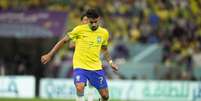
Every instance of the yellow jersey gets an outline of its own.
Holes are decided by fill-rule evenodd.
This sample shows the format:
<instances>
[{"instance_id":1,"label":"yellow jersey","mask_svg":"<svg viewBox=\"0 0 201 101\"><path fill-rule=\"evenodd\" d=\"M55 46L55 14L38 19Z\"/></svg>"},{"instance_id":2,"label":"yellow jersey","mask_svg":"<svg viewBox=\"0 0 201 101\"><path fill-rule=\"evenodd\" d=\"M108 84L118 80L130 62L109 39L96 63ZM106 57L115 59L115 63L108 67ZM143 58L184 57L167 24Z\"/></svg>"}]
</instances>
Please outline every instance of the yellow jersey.
<instances>
[{"instance_id":1,"label":"yellow jersey","mask_svg":"<svg viewBox=\"0 0 201 101\"><path fill-rule=\"evenodd\" d=\"M75 27L72 31L68 33L69 38L75 42L75 50L73 58L73 67L75 68L79 68L87 70L101 70L102 68L102 63L100 59L101 48L103 45L107 45L108 43L109 34L107 30L106 29L99 26L97 30L93 31L90 28L88 24L83 24L85 25L79 25Z\"/></svg>"}]
</instances>

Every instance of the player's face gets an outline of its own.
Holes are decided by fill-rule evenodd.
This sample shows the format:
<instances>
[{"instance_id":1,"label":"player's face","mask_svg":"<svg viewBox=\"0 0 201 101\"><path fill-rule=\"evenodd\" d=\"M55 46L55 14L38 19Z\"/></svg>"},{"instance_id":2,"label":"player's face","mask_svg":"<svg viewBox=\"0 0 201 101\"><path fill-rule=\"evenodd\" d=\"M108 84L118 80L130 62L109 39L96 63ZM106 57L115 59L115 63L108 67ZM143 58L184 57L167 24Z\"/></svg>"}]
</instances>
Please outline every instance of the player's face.
<instances>
[{"instance_id":1,"label":"player's face","mask_svg":"<svg viewBox=\"0 0 201 101\"><path fill-rule=\"evenodd\" d=\"M98 28L99 24L99 17L94 19L93 18L89 18L89 22L90 28L94 31Z\"/></svg>"},{"instance_id":2,"label":"player's face","mask_svg":"<svg viewBox=\"0 0 201 101\"><path fill-rule=\"evenodd\" d=\"M82 24L87 24L89 22L87 16L84 16L82 20Z\"/></svg>"}]
</instances>

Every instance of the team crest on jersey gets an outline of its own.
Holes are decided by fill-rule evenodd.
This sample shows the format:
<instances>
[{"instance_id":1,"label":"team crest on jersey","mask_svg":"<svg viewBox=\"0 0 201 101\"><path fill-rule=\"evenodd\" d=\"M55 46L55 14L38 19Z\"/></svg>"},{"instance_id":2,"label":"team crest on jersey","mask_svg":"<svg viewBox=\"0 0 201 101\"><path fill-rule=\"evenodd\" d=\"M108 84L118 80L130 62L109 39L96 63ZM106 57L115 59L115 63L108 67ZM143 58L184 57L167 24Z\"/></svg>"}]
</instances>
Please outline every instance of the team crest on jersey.
<instances>
[{"instance_id":1,"label":"team crest on jersey","mask_svg":"<svg viewBox=\"0 0 201 101\"><path fill-rule=\"evenodd\" d=\"M101 43L102 39L101 36L97 36L97 43Z\"/></svg>"}]
</instances>

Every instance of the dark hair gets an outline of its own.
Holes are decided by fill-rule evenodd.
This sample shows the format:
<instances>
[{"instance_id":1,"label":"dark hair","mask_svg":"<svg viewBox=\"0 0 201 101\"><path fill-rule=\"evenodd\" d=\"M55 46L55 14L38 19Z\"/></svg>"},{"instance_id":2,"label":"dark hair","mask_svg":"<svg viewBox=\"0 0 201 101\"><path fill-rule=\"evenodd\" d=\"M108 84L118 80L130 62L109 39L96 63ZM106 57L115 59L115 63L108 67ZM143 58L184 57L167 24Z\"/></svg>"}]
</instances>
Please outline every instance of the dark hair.
<instances>
[{"instance_id":1,"label":"dark hair","mask_svg":"<svg viewBox=\"0 0 201 101\"><path fill-rule=\"evenodd\" d=\"M86 16L89 18L93 18L94 19L99 17L100 16L97 10L95 9L89 9L88 11L87 9Z\"/></svg>"}]
</instances>

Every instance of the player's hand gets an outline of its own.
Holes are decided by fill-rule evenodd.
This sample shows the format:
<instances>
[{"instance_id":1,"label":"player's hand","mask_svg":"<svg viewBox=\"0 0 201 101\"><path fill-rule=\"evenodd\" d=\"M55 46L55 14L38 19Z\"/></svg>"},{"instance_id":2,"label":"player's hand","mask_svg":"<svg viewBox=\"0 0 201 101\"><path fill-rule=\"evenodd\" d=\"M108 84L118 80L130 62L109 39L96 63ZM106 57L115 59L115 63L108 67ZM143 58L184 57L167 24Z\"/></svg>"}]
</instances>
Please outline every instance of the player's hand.
<instances>
[{"instance_id":1,"label":"player's hand","mask_svg":"<svg viewBox=\"0 0 201 101\"><path fill-rule=\"evenodd\" d=\"M48 54L46 54L41 57L41 62L44 64L48 63L51 59L52 57L52 55Z\"/></svg>"},{"instance_id":2,"label":"player's hand","mask_svg":"<svg viewBox=\"0 0 201 101\"><path fill-rule=\"evenodd\" d=\"M118 71L118 66L116 64L112 63L110 64L112 68L114 71Z\"/></svg>"}]
</instances>

